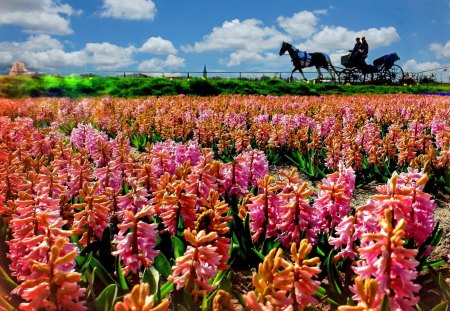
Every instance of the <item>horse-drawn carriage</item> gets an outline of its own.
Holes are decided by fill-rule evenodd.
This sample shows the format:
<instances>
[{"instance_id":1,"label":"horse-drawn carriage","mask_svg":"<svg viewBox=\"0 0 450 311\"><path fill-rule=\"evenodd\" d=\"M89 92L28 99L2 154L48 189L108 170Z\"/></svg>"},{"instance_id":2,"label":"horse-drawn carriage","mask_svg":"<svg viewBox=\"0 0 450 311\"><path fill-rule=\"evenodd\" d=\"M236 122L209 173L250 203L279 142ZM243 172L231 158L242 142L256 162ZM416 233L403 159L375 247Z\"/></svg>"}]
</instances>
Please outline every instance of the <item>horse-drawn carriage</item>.
<instances>
[{"instance_id":1,"label":"horse-drawn carriage","mask_svg":"<svg viewBox=\"0 0 450 311\"><path fill-rule=\"evenodd\" d=\"M379 84L387 84L391 85L398 84L404 79L404 73L402 68L394 63L400 59L396 53L391 53L382 56L374 60L372 65L367 64L363 61L352 61L351 54L346 55L341 57L341 64L346 68L338 73L339 77L339 82L345 84L349 83L352 84L360 84L366 82L368 76L370 76L370 80L374 83Z\"/></svg>"},{"instance_id":2,"label":"horse-drawn carriage","mask_svg":"<svg viewBox=\"0 0 450 311\"><path fill-rule=\"evenodd\" d=\"M320 68L326 69L330 74L332 80L345 84L360 84L366 82L368 76L370 76L370 82L377 84L388 84L392 85L400 83L404 77L403 69L394 63L400 59L396 53L387 54L374 60L373 65L367 64L360 59L359 61L351 61L350 54L341 57L341 63L345 68L339 71L332 65L330 58L326 53L317 52L311 53L301 51L294 47L289 43L283 42L278 55L284 55L287 51L291 58L294 68L291 72L290 80L292 80L294 71L298 71L306 81L307 79L303 73L302 68L315 66L318 73L317 81L321 81L322 75Z\"/></svg>"}]
</instances>

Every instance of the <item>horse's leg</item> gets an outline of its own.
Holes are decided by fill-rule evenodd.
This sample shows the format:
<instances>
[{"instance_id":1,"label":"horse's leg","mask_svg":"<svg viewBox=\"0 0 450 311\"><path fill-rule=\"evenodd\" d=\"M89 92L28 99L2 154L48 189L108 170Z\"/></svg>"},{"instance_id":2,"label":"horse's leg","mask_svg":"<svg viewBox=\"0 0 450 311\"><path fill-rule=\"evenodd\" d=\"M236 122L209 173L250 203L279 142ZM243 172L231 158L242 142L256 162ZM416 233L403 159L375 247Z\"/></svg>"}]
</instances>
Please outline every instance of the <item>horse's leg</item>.
<instances>
[{"instance_id":1,"label":"horse's leg","mask_svg":"<svg viewBox=\"0 0 450 311\"><path fill-rule=\"evenodd\" d=\"M297 69L295 66L291 72L290 79L289 77L289 82L292 82L293 80L293 74Z\"/></svg>"},{"instance_id":2,"label":"horse's leg","mask_svg":"<svg viewBox=\"0 0 450 311\"><path fill-rule=\"evenodd\" d=\"M316 66L316 69L318 73L317 82L321 82L320 81L322 77L321 70L320 72L320 67L318 66Z\"/></svg>"},{"instance_id":3,"label":"horse's leg","mask_svg":"<svg viewBox=\"0 0 450 311\"><path fill-rule=\"evenodd\" d=\"M335 82L336 81L335 76L334 67L333 69L332 65L329 65L326 69L329 73L333 82Z\"/></svg>"},{"instance_id":4,"label":"horse's leg","mask_svg":"<svg viewBox=\"0 0 450 311\"><path fill-rule=\"evenodd\" d=\"M338 76L338 74L335 68L330 61L329 66L330 69L331 67L330 73L335 83L336 81L336 76Z\"/></svg>"},{"instance_id":5,"label":"horse's leg","mask_svg":"<svg viewBox=\"0 0 450 311\"><path fill-rule=\"evenodd\" d=\"M308 80L305 76L301 68L297 68L299 72L302 76L305 81L309 81Z\"/></svg>"}]
</instances>

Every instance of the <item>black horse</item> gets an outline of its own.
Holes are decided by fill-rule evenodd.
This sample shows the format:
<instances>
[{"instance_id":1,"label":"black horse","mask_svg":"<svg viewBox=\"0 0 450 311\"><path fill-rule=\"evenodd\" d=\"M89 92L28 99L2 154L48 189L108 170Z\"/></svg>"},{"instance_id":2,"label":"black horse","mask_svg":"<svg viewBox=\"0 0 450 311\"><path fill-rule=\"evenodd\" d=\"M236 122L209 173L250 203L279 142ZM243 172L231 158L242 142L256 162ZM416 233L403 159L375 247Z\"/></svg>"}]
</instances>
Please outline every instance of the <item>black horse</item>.
<instances>
[{"instance_id":1,"label":"black horse","mask_svg":"<svg viewBox=\"0 0 450 311\"><path fill-rule=\"evenodd\" d=\"M308 67L315 66L318 73L318 82L323 77L320 68L325 68L330 74L333 80L335 80L335 75L337 73L334 67L331 62L330 58L327 54L319 52L309 53L299 50L294 47L289 43L283 42L279 51L279 55L283 55L287 50L289 54L294 65L294 68L291 73L290 79L292 80L293 73L297 70L303 77L307 82L307 80L303 73L302 68Z\"/></svg>"}]
</instances>

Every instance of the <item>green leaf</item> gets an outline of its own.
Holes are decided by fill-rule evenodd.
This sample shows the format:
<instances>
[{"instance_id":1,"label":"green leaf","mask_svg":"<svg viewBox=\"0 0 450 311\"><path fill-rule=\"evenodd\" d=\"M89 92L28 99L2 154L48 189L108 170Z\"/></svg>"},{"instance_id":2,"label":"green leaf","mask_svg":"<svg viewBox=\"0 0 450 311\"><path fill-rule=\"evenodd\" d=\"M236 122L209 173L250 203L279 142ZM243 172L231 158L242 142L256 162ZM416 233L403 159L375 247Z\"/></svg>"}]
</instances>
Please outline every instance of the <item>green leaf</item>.
<instances>
[{"instance_id":1,"label":"green leaf","mask_svg":"<svg viewBox=\"0 0 450 311\"><path fill-rule=\"evenodd\" d=\"M155 258L154 262L154 266L158 272L166 278L170 276L172 273L172 269L170 263L166 257L161 251Z\"/></svg>"},{"instance_id":2,"label":"green leaf","mask_svg":"<svg viewBox=\"0 0 450 311\"><path fill-rule=\"evenodd\" d=\"M172 282L168 282L161 286L160 291L161 295L161 299L164 299L174 288L174 284Z\"/></svg>"},{"instance_id":3,"label":"green leaf","mask_svg":"<svg viewBox=\"0 0 450 311\"><path fill-rule=\"evenodd\" d=\"M207 311L211 309L211 308L207 306L210 305L212 302L211 297L213 300L213 296L214 298L216 292L213 293L215 294L211 294L208 299L206 294L203 295L203 296L201 308L202 311Z\"/></svg>"},{"instance_id":4,"label":"green leaf","mask_svg":"<svg viewBox=\"0 0 450 311\"><path fill-rule=\"evenodd\" d=\"M114 278L97 259L92 256L91 252L88 257L80 271L83 275L83 280L87 279L86 278L84 274L89 271L93 271L95 268L96 270L96 274L105 286L110 285L108 284L114 283L118 285Z\"/></svg>"},{"instance_id":5,"label":"green leaf","mask_svg":"<svg viewBox=\"0 0 450 311\"><path fill-rule=\"evenodd\" d=\"M325 300L332 305L339 306L339 303L332 299L327 296L327 294L326 289L320 286L318 290L316 290L315 295L321 300L327 299Z\"/></svg>"},{"instance_id":6,"label":"green leaf","mask_svg":"<svg viewBox=\"0 0 450 311\"><path fill-rule=\"evenodd\" d=\"M268 238L270 239L265 239L262 246L260 250L261 250L262 254L263 254L267 255L273 248L277 248L280 247L281 243L279 240L275 240L272 238Z\"/></svg>"},{"instance_id":7,"label":"green leaf","mask_svg":"<svg viewBox=\"0 0 450 311\"><path fill-rule=\"evenodd\" d=\"M432 308L431 311L447 311L448 309L448 302L444 301L437 305Z\"/></svg>"},{"instance_id":8,"label":"green leaf","mask_svg":"<svg viewBox=\"0 0 450 311\"><path fill-rule=\"evenodd\" d=\"M431 265L427 265L427 267L433 279L439 287L442 293L443 297L449 301L450 301L450 285L445 281L441 272L437 272Z\"/></svg>"},{"instance_id":9,"label":"green leaf","mask_svg":"<svg viewBox=\"0 0 450 311\"><path fill-rule=\"evenodd\" d=\"M243 307L246 307L246 302L243 297L242 293L238 292L233 292L233 293L237 298L240 303Z\"/></svg>"},{"instance_id":10,"label":"green leaf","mask_svg":"<svg viewBox=\"0 0 450 311\"><path fill-rule=\"evenodd\" d=\"M422 268L424 271L428 270L428 266L431 266L433 268L438 268L446 264L447 262L446 260L442 259L434 261L427 261Z\"/></svg>"},{"instance_id":11,"label":"green leaf","mask_svg":"<svg viewBox=\"0 0 450 311\"><path fill-rule=\"evenodd\" d=\"M265 258L265 256L263 254L254 247L253 246L252 250L263 262Z\"/></svg>"},{"instance_id":12,"label":"green leaf","mask_svg":"<svg viewBox=\"0 0 450 311\"><path fill-rule=\"evenodd\" d=\"M334 252L332 249L329 254L325 262L327 269L329 279L331 284L333 288L339 296L341 296L343 290L341 285L341 281L335 264L334 263Z\"/></svg>"},{"instance_id":13,"label":"green leaf","mask_svg":"<svg viewBox=\"0 0 450 311\"><path fill-rule=\"evenodd\" d=\"M445 280L442 274L443 273L439 273L438 283L440 288L442 291L447 301L450 301L450 286Z\"/></svg>"},{"instance_id":14,"label":"green leaf","mask_svg":"<svg viewBox=\"0 0 450 311\"><path fill-rule=\"evenodd\" d=\"M0 279L4 280L6 282L1 282L2 284L6 284L5 283L9 286L11 290L18 286L18 284L14 282L1 266L0 267Z\"/></svg>"},{"instance_id":15,"label":"green leaf","mask_svg":"<svg viewBox=\"0 0 450 311\"><path fill-rule=\"evenodd\" d=\"M186 249L186 247L183 241L177 237L176 236L172 236L174 237L171 237L172 244L175 258L177 258L183 255Z\"/></svg>"},{"instance_id":16,"label":"green leaf","mask_svg":"<svg viewBox=\"0 0 450 311\"><path fill-rule=\"evenodd\" d=\"M122 270L119 258L117 256L116 265L116 272L119 282L121 289L126 291L129 290L127 283L124 276L122 272Z\"/></svg>"},{"instance_id":17,"label":"green leaf","mask_svg":"<svg viewBox=\"0 0 450 311\"><path fill-rule=\"evenodd\" d=\"M150 267L150 268L145 269L143 276L143 281L149 284L150 292L151 296L152 295L156 294L159 289L160 274L159 273L154 267Z\"/></svg>"},{"instance_id":18,"label":"green leaf","mask_svg":"<svg viewBox=\"0 0 450 311\"><path fill-rule=\"evenodd\" d=\"M96 310L102 310L106 311L113 310L115 301L117 297L118 288L116 284L111 284L105 288L100 294L97 298L95 302Z\"/></svg>"},{"instance_id":19,"label":"green leaf","mask_svg":"<svg viewBox=\"0 0 450 311\"><path fill-rule=\"evenodd\" d=\"M390 303L388 295L384 295L380 309L380 311L390 311Z\"/></svg>"},{"instance_id":20,"label":"green leaf","mask_svg":"<svg viewBox=\"0 0 450 311\"><path fill-rule=\"evenodd\" d=\"M325 252L321 249L319 245L317 247L317 252L319 256L324 257L325 256Z\"/></svg>"}]
</instances>

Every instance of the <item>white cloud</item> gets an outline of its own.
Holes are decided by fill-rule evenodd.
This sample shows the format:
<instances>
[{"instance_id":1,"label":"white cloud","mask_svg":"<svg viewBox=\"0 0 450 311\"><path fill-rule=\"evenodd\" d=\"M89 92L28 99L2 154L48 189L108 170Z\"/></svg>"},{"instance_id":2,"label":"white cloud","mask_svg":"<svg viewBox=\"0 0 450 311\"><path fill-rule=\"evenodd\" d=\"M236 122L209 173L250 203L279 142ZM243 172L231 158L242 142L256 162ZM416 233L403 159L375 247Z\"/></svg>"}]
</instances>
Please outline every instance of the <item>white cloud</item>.
<instances>
[{"instance_id":1,"label":"white cloud","mask_svg":"<svg viewBox=\"0 0 450 311\"><path fill-rule=\"evenodd\" d=\"M435 54L437 58L450 57L450 41L448 41L444 44L446 45L443 45L439 43L432 43L429 47L430 51L431 51Z\"/></svg>"},{"instance_id":2,"label":"white cloud","mask_svg":"<svg viewBox=\"0 0 450 311\"><path fill-rule=\"evenodd\" d=\"M0 24L7 24L21 26L26 33L41 33L59 35L71 34L73 32L70 26L69 16L77 14L81 14L81 11L75 11L69 4L63 4L56 0L6 0L0 1Z\"/></svg>"},{"instance_id":3,"label":"white cloud","mask_svg":"<svg viewBox=\"0 0 450 311\"><path fill-rule=\"evenodd\" d=\"M409 72L410 73L417 74L416 78L420 79L424 77L431 77L432 74L437 81L450 82L450 73L448 70L444 71L444 67L447 66L437 62L427 62L419 63L414 59L410 59L403 64L402 67L405 73Z\"/></svg>"},{"instance_id":4,"label":"white cloud","mask_svg":"<svg viewBox=\"0 0 450 311\"><path fill-rule=\"evenodd\" d=\"M246 63L263 62L265 58L263 55L256 51L246 51L242 50L240 51L234 52L230 54L229 59L225 60L222 60L222 63L229 67L239 65L244 62Z\"/></svg>"},{"instance_id":5,"label":"white cloud","mask_svg":"<svg viewBox=\"0 0 450 311\"><path fill-rule=\"evenodd\" d=\"M181 68L185 66L185 60L182 58L178 57L174 55L168 55L166 59L155 58L146 60L139 64L138 69L140 71L154 71L158 72L160 71L175 70Z\"/></svg>"},{"instance_id":6,"label":"white cloud","mask_svg":"<svg viewBox=\"0 0 450 311\"><path fill-rule=\"evenodd\" d=\"M256 19L249 19L241 21L237 19L230 21L226 21L219 27L214 27L211 33L205 36L202 41L194 43L193 47L190 45L182 47L183 50L187 52L198 52L224 50L234 50L259 51L278 47L283 40L287 40L289 36L283 34L274 28L272 27L264 27L261 21Z\"/></svg>"},{"instance_id":7,"label":"white cloud","mask_svg":"<svg viewBox=\"0 0 450 311\"><path fill-rule=\"evenodd\" d=\"M28 37L26 41L18 42L4 41L0 43L0 66L9 67L16 60L24 62L26 66L40 71L59 70L65 70L68 68L79 68L92 65L93 69L98 70L117 70L128 66L135 63L134 56L138 49L133 46L123 47L112 44L108 42L98 43L87 43L83 49L72 51L66 51L63 43L47 35L38 35ZM172 58L169 58L167 64L176 63Z\"/></svg>"},{"instance_id":8,"label":"white cloud","mask_svg":"<svg viewBox=\"0 0 450 311\"><path fill-rule=\"evenodd\" d=\"M290 35L294 38L307 38L313 34L316 30L316 26L318 21L318 19L315 14L309 11L302 11L297 13L296 13L291 17L285 17L281 16L277 18L277 20L281 28L282 28Z\"/></svg>"},{"instance_id":9,"label":"white cloud","mask_svg":"<svg viewBox=\"0 0 450 311\"><path fill-rule=\"evenodd\" d=\"M47 35L37 35L28 37L26 41L20 42L12 42L8 41L0 42L0 49L2 52L0 55L0 66L10 66L14 61L18 60L25 63L27 67L36 68L40 70L47 69L58 69L70 66L84 66L88 61L84 51L65 52L63 44L59 41Z\"/></svg>"},{"instance_id":10,"label":"white cloud","mask_svg":"<svg viewBox=\"0 0 450 311\"><path fill-rule=\"evenodd\" d=\"M297 48L309 51L313 51L330 52L340 50L347 50L352 49L355 41L355 38L365 36L371 49L375 49L384 46L388 46L401 38L394 27L369 28L365 30L355 31L349 30L344 27L337 27L325 26L302 44L302 45Z\"/></svg>"},{"instance_id":11,"label":"white cloud","mask_svg":"<svg viewBox=\"0 0 450 311\"><path fill-rule=\"evenodd\" d=\"M441 64L437 62L426 62L420 63L413 59L410 59L403 64L402 67L405 72L408 72L415 73L430 70L436 69L442 67L442 64Z\"/></svg>"},{"instance_id":12,"label":"white cloud","mask_svg":"<svg viewBox=\"0 0 450 311\"><path fill-rule=\"evenodd\" d=\"M101 43L89 43L85 45L84 52L88 55L90 62L94 64L97 70L115 70L120 68L125 67L134 63L133 54L136 50L136 48L132 46L124 48L107 42Z\"/></svg>"},{"instance_id":13,"label":"white cloud","mask_svg":"<svg viewBox=\"0 0 450 311\"><path fill-rule=\"evenodd\" d=\"M279 28L266 26L258 19L248 19L241 21L237 19L226 21L220 26L215 28L200 41L190 45L183 46L182 50L186 52L194 52L217 51L222 52L231 51L228 55L221 58L220 63L230 67L244 64L255 64L259 62L263 66L268 61L269 53L276 54L282 41L290 42L300 49L312 52L316 51L329 53L334 63L340 62L341 53L352 48L356 37L366 36L371 50L381 47L390 45L401 38L394 27L384 27L359 30L351 30L344 27L336 26L319 25L318 14L328 14L328 10L317 10L315 11L301 11L289 17L281 16L277 18ZM278 62L273 58L269 59L278 66Z\"/></svg>"},{"instance_id":14,"label":"white cloud","mask_svg":"<svg viewBox=\"0 0 450 311\"><path fill-rule=\"evenodd\" d=\"M177 52L176 48L173 46L172 42L161 38L162 37L152 37L147 40L139 50L139 51L143 53L158 54L176 54Z\"/></svg>"},{"instance_id":15,"label":"white cloud","mask_svg":"<svg viewBox=\"0 0 450 311\"><path fill-rule=\"evenodd\" d=\"M59 69L63 69L67 67L80 67L85 66L88 62L88 58L85 52L83 51L66 52L62 50L58 49L52 49L45 51L25 52L22 54L22 58L27 67L34 68L43 68L55 70Z\"/></svg>"},{"instance_id":16,"label":"white cloud","mask_svg":"<svg viewBox=\"0 0 450 311\"><path fill-rule=\"evenodd\" d=\"M103 9L101 15L104 17L110 17L122 19L137 20L153 20L155 16L156 10L155 3L151 0L104 0Z\"/></svg>"},{"instance_id":17,"label":"white cloud","mask_svg":"<svg viewBox=\"0 0 450 311\"><path fill-rule=\"evenodd\" d=\"M24 42L20 44L20 48L23 50L30 51L43 51L51 49L63 49L63 45L59 40L55 39L48 35L34 35L36 36L32 36L28 37L27 41Z\"/></svg>"}]
</instances>

